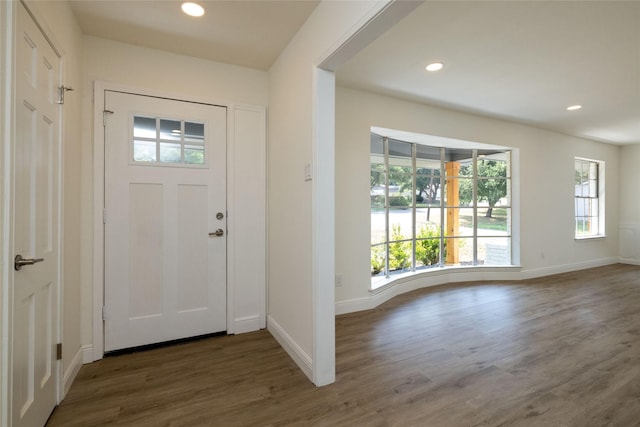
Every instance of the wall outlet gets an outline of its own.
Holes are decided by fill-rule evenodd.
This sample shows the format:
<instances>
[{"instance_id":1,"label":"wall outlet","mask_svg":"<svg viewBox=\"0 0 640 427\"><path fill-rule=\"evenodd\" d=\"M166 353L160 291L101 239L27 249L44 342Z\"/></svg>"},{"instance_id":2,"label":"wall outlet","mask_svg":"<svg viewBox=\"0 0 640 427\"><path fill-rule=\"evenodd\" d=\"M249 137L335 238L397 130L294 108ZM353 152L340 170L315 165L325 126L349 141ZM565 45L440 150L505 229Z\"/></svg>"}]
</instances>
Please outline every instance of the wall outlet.
<instances>
[{"instance_id":1,"label":"wall outlet","mask_svg":"<svg viewBox=\"0 0 640 427\"><path fill-rule=\"evenodd\" d=\"M335 277L335 283L336 287L342 287L343 282L343 278L342 274L336 274Z\"/></svg>"}]
</instances>

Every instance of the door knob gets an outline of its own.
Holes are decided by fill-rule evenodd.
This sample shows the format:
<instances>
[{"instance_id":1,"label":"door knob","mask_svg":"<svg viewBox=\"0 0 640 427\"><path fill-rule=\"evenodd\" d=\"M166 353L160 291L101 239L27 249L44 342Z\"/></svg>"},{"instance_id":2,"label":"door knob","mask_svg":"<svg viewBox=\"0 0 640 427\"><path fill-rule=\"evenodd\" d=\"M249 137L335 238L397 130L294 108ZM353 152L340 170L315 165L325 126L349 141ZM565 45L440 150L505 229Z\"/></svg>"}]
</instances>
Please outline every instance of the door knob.
<instances>
[{"instance_id":1,"label":"door knob","mask_svg":"<svg viewBox=\"0 0 640 427\"><path fill-rule=\"evenodd\" d=\"M211 237L223 236L224 232L223 230L219 228L215 232L211 232L207 234Z\"/></svg>"},{"instance_id":2,"label":"door knob","mask_svg":"<svg viewBox=\"0 0 640 427\"><path fill-rule=\"evenodd\" d=\"M32 265L36 263L43 262L45 258L24 258L19 254L15 256L14 263L14 268L16 271L20 271L23 266Z\"/></svg>"}]
</instances>

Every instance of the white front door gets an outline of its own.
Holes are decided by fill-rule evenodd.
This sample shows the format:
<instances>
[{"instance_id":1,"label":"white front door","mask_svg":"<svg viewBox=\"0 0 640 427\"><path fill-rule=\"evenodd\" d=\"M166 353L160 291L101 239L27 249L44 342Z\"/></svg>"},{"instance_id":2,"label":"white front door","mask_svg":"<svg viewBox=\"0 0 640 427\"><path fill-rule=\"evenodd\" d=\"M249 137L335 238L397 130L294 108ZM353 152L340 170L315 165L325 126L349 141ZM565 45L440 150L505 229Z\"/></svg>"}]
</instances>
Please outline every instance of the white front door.
<instances>
[{"instance_id":1,"label":"white front door","mask_svg":"<svg viewBox=\"0 0 640 427\"><path fill-rule=\"evenodd\" d=\"M226 108L217 106L106 90L105 95L105 328L105 352L207 334L226 331Z\"/></svg>"},{"instance_id":2,"label":"white front door","mask_svg":"<svg viewBox=\"0 0 640 427\"><path fill-rule=\"evenodd\" d=\"M60 160L59 115L57 88L59 81L59 59L22 4L19 3L17 14L18 22L16 36L16 119L14 152L13 229L12 247L15 266L13 272L12 381L12 426L43 426L57 402L58 368L56 345L58 337L59 241L59 164Z\"/></svg>"}]
</instances>

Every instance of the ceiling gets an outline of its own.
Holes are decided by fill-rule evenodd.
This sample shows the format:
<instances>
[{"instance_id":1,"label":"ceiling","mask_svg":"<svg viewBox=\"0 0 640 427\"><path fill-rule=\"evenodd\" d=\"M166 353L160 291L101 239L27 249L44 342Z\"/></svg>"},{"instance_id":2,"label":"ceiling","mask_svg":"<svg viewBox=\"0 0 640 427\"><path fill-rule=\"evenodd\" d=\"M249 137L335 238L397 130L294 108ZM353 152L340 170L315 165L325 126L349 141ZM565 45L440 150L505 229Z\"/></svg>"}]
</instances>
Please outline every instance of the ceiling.
<instances>
[{"instance_id":1,"label":"ceiling","mask_svg":"<svg viewBox=\"0 0 640 427\"><path fill-rule=\"evenodd\" d=\"M337 70L337 84L448 108L519 122L572 135L615 144L640 143L640 1L603 1L427 1ZM180 11L180 0L84 0L69 2L85 34L267 71L319 2L309 0L273 1L267 0L199 1L207 10L202 18L190 18ZM429 74L423 67L434 61L444 62L444 69ZM582 110L567 111L566 106L582 104Z\"/></svg>"},{"instance_id":2,"label":"ceiling","mask_svg":"<svg viewBox=\"0 0 640 427\"><path fill-rule=\"evenodd\" d=\"M615 144L640 143L640 2L594 1L526 1L496 2L436 1L426 2L358 54L336 72L338 84L439 106L523 123L572 135ZM434 73L425 72L425 65L436 61L444 62L444 69ZM566 106L581 104L583 109L567 112Z\"/></svg>"},{"instance_id":3,"label":"ceiling","mask_svg":"<svg viewBox=\"0 0 640 427\"><path fill-rule=\"evenodd\" d=\"M305 0L289 1L251 0L218 1L220 0L195 0L206 9L204 16L196 18L185 15L181 10L182 1L164 0L81 0L69 2L84 34L216 61L265 70L269 68L317 5L319 1Z\"/></svg>"}]
</instances>

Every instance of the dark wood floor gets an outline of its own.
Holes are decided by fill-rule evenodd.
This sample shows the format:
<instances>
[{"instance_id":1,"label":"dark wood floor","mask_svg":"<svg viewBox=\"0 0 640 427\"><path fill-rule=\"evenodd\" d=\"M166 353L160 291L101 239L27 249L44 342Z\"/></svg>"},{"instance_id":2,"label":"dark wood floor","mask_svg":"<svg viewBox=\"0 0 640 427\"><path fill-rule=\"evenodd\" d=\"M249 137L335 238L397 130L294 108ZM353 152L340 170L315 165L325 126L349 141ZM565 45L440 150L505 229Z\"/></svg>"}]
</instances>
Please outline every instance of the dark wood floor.
<instances>
[{"instance_id":1,"label":"dark wood floor","mask_svg":"<svg viewBox=\"0 0 640 427\"><path fill-rule=\"evenodd\" d=\"M319 389L313 386L266 331L222 337L106 359L83 367L64 402L53 413L48 426L88 426L111 425L146 426L441 426L640 426L640 267L617 265L521 282L489 282L435 287L399 296L376 309L337 317L337 383Z\"/></svg>"}]
</instances>

